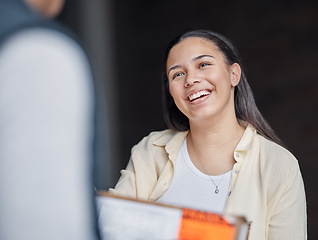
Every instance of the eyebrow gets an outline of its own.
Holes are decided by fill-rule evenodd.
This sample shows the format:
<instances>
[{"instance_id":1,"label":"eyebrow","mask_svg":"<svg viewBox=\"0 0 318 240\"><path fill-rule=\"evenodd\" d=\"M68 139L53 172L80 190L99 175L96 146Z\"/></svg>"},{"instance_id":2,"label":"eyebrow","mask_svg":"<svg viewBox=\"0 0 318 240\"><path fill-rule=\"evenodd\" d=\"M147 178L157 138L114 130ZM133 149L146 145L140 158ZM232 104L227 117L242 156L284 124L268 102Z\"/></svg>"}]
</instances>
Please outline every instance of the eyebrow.
<instances>
[{"instance_id":1,"label":"eyebrow","mask_svg":"<svg viewBox=\"0 0 318 240\"><path fill-rule=\"evenodd\" d=\"M214 59L215 58L211 55L205 54L204 55L200 55L194 58L192 61L195 61L205 57L209 57Z\"/></svg>"},{"instance_id":2,"label":"eyebrow","mask_svg":"<svg viewBox=\"0 0 318 240\"><path fill-rule=\"evenodd\" d=\"M192 59L193 63L194 62L205 57L209 57L214 59L215 58L211 55L205 54L201 55L200 55ZM175 65L173 66L168 70L167 75L169 75L170 71L175 70L173 69L181 68L181 65Z\"/></svg>"}]
</instances>

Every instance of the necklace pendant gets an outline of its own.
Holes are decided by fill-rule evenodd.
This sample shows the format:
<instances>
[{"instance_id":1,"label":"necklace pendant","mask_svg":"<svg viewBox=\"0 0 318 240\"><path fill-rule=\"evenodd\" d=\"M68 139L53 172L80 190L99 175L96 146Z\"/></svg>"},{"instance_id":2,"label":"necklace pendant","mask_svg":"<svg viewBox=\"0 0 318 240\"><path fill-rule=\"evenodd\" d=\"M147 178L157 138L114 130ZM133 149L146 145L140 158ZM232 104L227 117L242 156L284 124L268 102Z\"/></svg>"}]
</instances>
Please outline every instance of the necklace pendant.
<instances>
[{"instance_id":1,"label":"necklace pendant","mask_svg":"<svg viewBox=\"0 0 318 240\"><path fill-rule=\"evenodd\" d=\"M216 187L215 193L218 194L219 192L219 190L217 186Z\"/></svg>"}]
</instances>

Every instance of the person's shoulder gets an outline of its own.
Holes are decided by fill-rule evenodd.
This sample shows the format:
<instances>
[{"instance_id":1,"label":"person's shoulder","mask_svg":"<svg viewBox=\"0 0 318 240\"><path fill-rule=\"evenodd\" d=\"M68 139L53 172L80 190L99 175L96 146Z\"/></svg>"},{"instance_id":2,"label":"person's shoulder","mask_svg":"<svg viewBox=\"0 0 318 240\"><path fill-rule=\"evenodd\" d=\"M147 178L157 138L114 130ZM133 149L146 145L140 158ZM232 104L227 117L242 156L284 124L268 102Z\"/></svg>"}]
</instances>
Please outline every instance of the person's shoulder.
<instances>
[{"instance_id":1,"label":"person's shoulder","mask_svg":"<svg viewBox=\"0 0 318 240\"><path fill-rule=\"evenodd\" d=\"M260 137L260 170L262 177L267 183L268 189L267 187L268 198L276 197L278 193L279 196L282 192L286 190L288 186L296 185L301 183L302 181L301 171L298 160L296 158L291 152L284 147L274 142L263 137Z\"/></svg>"},{"instance_id":2,"label":"person's shoulder","mask_svg":"<svg viewBox=\"0 0 318 240\"><path fill-rule=\"evenodd\" d=\"M45 27L41 26L32 26L34 27L29 27L16 31L6 38L2 45L3 50L19 52L31 52L35 53L40 52L47 54L51 52L53 54L63 56L70 56L71 54L75 54L82 53L82 47L78 44L76 40L69 35L64 32L54 28Z\"/></svg>"},{"instance_id":3,"label":"person's shoulder","mask_svg":"<svg viewBox=\"0 0 318 240\"><path fill-rule=\"evenodd\" d=\"M68 97L67 103L72 103L71 99L87 99L86 96L91 96L93 85L93 76L91 66L87 57L83 49L70 37L65 34L54 29L39 27L32 27L18 31L13 34L1 45L0 54L0 71L3 77L2 84L16 84L21 86L26 85L30 91L34 88L41 89L41 95L50 100L52 96L58 89L60 97ZM63 95L60 89L69 92Z\"/></svg>"},{"instance_id":4,"label":"person's shoulder","mask_svg":"<svg viewBox=\"0 0 318 240\"><path fill-rule=\"evenodd\" d=\"M169 129L165 129L163 130L157 131L153 131L148 134L147 136L143 137L140 143L143 142L151 142L151 143L159 141L160 142L165 142L172 138L174 136L180 132Z\"/></svg>"},{"instance_id":5,"label":"person's shoulder","mask_svg":"<svg viewBox=\"0 0 318 240\"><path fill-rule=\"evenodd\" d=\"M260 154L262 161L262 165L267 169L272 169L271 171L277 172L277 174L281 176L288 175L289 175L291 171L298 171L299 167L299 164L297 159L291 151L280 145L262 136L258 135L260 140Z\"/></svg>"},{"instance_id":6,"label":"person's shoulder","mask_svg":"<svg viewBox=\"0 0 318 240\"><path fill-rule=\"evenodd\" d=\"M81 46L71 37L66 34L55 29L43 27L30 27L16 32L9 37L2 45L0 51L0 62L1 58L5 62L15 62L15 66L22 66L26 69L29 69L28 73L37 74L44 72L48 75L50 74L56 77L68 75L69 73L86 76L90 73L90 65L86 54ZM41 69L41 71L36 71L36 69Z\"/></svg>"},{"instance_id":7,"label":"person's shoulder","mask_svg":"<svg viewBox=\"0 0 318 240\"><path fill-rule=\"evenodd\" d=\"M159 131L154 131L150 133L146 136L142 138L142 139L138 144L133 147L136 148L142 148L146 146L164 146L168 144L171 141L177 138L184 137L186 134L186 132L175 131L175 130L170 129L167 129Z\"/></svg>"},{"instance_id":8,"label":"person's shoulder","mask_svg":"<svg viewBox=\"0 0 318 240\"><path fill-rule=\"evenodd\" d=\"M273 156L290 159L294 161L297 161L296 157L287 149L284 147L262 136L258 135L260 139L260 145L266 154Z\"/></svg>"}]
</instances>

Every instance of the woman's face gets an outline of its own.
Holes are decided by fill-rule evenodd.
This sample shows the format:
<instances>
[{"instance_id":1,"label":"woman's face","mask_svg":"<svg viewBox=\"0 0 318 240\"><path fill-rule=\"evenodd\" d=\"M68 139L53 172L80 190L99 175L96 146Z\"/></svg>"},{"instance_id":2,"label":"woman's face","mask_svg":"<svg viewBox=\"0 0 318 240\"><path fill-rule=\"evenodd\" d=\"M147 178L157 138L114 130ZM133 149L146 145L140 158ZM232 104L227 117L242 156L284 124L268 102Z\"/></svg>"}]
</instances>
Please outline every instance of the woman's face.
<instances>
[{"instance_id":1,"label":"woman's face","mask_svg":"<svg viewBox=\"0 0 318 240\"><path fill-rule=\"evenodd\" d=\"M167 61L167 73L169 84L169 89L175 103L179 110L189 118L189 121L201 121L205 119L211 119L211 117L223 117L233 113L234 109L234 87L239 83L241 72L240 67L236 63L230 66L226 63L223 54L212 42L202 38L196 37L190 37L182 41L173 47L170 52Z\"/></svg>"}]
</instances>

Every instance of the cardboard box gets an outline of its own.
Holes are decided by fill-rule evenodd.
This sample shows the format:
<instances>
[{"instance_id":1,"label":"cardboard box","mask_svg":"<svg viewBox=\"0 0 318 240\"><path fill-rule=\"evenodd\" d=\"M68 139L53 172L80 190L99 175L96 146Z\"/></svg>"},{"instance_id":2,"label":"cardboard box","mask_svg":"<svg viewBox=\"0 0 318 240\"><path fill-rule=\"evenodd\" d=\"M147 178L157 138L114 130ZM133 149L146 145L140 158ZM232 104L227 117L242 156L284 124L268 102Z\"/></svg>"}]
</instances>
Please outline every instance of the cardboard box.
<instances>
[{"instance_id":1,"label":"cardboard box","mask_svg":"<svg viewBox=\"0 0 318 240\"><path fill-rule=\"evenodd\" d=\"M232 240L246 240L248 233L248 225L243 217L233 217L229 216L225 217L218 214L190 209L135 200L111 195L106 192L98 192L96 197L98 216L98 222L102 240L179 240L209 240L213 239Z\"/></svg>"}]
</instances>

